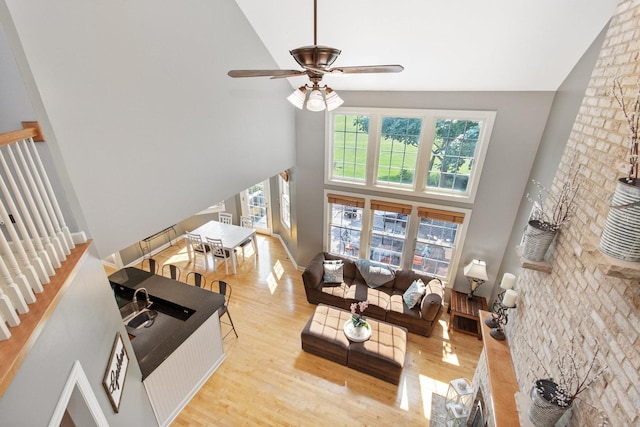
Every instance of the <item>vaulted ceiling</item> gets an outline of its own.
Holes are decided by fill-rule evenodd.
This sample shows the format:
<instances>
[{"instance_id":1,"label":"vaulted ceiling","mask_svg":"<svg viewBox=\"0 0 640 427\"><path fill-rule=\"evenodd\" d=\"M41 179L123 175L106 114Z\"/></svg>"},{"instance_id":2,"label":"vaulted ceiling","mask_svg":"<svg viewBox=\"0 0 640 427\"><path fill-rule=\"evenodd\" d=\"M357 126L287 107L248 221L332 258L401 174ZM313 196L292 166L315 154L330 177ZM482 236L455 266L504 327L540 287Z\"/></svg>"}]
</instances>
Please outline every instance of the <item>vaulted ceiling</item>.
<instances>
[{"instance_id":1,"label":"vaulted ceiling","mask_svg":"<svg viewBox=\"0 0 640 427\"><path fill-rule=\"evenodd\" d=\"M341 49L342 53L333 65L402 64L406 69L398 74L382 74L326 76L324 82L337 90L451 91L555 91L607 23L615 10L616 0L454 0L317 0L318 44ZM288 52L292 49L313 44L313 0L235 0L280 68L300 69ZM232 68L271 68L268 64L260 63L250 56L233 63ZM303 84L305 77L289 78L293 88Z\"/></svg>"}]
</instances>

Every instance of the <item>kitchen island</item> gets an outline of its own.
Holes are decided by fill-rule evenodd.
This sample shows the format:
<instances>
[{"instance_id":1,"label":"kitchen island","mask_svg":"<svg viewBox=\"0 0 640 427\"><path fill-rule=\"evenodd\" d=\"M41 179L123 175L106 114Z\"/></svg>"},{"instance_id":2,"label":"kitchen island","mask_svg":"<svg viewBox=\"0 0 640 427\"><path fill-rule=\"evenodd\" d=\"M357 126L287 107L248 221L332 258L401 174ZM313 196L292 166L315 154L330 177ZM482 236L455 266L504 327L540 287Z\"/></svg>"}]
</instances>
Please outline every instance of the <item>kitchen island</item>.
<instances>
[{"instance_id":1,"label":"kitchen island","mask_svg":"<svg viewBox=\"0 0 640 427\"><path fill-rule=\"evenodd\" d=\"M137 328L125 326L142 373L143 382L147 391L159 424L163 426L168 425L178 414L225 358L223 348L217 311L225 303L222 295L131 267L127 267L109 276L116 300L122 309L129 305L137 289L145 288L148 293L151 303L150 309L157 313L156 317L146 325ZM138 301L144 301L146 297L145 292L137 292Z\"/></svg>"}]
</instances>

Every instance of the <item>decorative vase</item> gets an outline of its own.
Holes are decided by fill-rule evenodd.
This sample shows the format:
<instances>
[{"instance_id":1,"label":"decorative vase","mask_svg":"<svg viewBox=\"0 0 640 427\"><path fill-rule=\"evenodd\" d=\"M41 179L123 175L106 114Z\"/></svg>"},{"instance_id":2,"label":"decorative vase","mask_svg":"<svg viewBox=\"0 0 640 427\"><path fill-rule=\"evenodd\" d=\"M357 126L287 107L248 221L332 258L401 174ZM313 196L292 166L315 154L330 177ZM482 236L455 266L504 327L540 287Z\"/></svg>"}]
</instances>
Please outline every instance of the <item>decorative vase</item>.
<instances>
[{"instance_id":1,"label":"decorative vase","mask_svg":"<svg viewBox=\"0 0 640 427\"><path fill-rule=\"evenodd\" d=\"M568 406L560 406L555 402L553 402L553 397L557 395L557 384L550 380L545 379L541 380L537 380L530 392L530 396L532 401L528 411L528 419L537 427L553 427L557 422L572 406L572 403Z\"/></svg>"},{"instance_id":2,"label":"decorative vase","mask_svg":"<svg viewBox=\"0 0 640 427\"><path fill-rule=\"evenodd\" d=\"M612 197L609 211L600 243L599 248L601 252L614 258L632 262L640 262L640 181L635 180L631 183L627 183L627 178L619 178L615 191Z\"/></svg>"},{"instance_id":3,"label":"decorative vase","mask_svg":"<svg viewBox=\"0 0 640 427\"><path fill-rule=\"evenodd\" d=\"M523 242L522 256L526 259L532 261L542 261L544 258L547 251L554 239L558 231L546 229L545 223L537 220L530 220L525 230Z\"/></svg>"},{"instance_id":4,"label":"decorative vase","mask_svg":"<svg viewBox=\"0 0 640 427\"><path fill-rule=\"evenodd\" d=\"M365 321L365 325L361 326L354 326L352 321L348 320L344 325L343 329L345 334L349 340L356 342L362 342L368 340L371 336L371 328Z\"/></svg>"}]
</instances>

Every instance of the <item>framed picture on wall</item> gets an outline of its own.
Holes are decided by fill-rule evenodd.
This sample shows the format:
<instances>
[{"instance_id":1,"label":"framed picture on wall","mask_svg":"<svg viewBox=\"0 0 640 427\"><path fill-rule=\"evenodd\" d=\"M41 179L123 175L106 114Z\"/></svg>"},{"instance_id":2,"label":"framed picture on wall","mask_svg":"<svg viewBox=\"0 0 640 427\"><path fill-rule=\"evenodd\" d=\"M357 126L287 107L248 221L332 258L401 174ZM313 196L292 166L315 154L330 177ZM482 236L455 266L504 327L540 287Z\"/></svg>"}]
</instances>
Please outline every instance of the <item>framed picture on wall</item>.
<instances>
[{"instance_id":1,"label":"framed picture on wall","mask_svg":"<svg viewBox=\"0 0 640 427\"><path fill-rule=\"evenodd\" d=\"M113 408L116 413L118 413L129 363L129 357L124 344L121 334L117 333L113 346L103 381L103 385L107 393Z\"/></svg>"}]
</instances>

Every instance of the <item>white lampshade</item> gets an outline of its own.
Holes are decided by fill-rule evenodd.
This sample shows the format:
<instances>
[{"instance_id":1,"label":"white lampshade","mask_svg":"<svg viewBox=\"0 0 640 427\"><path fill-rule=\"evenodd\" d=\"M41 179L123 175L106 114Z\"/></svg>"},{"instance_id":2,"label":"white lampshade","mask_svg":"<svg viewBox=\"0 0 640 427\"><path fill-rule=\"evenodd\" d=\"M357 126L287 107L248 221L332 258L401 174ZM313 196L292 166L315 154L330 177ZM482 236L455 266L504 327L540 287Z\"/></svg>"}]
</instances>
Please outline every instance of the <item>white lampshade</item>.
<instances>
[{"instance_id":1,"label":"white lampshade","mask_svg":"<svg viewBox=\"0 0 640 427\"><path fill-rule=\"evenodd\" d=\"M310 111L316 112L323 111L326 107L325 101L322 92L317 89L313 89L310 94L306 104L306 108Z\"/></svg>"},{"instance_id":2,"label":"white lampshade","mask_svg":"<svg viewBox=\"0 0 640 427\"><path fill-rule=\"evenodd\" d=\"M325 91L325 95L327 108L328 111L331 111L337 108L343 104L344 102L332 89L327 87Z\"/></svg>"},{"instance_id":3,"label":"white lampshade","mask_svg":"<svg viewBox=\"0 0 640 427\"><path fill-rule=\"evenodd\" d=\"M488 280L486 269L486 263L483 261L474 259L464 267L463 271L465 276L470 279L474 279L484 281Z\"/></svg>"},{"instance_id":4,"label":"white lampshade","mask_svg":"<svg viewBox=\"0 0 640 427\"><path fill-rule=\"evenodd\" d=\"M505 290L512 289L515 283L516 279L515 275L510 273L504 273L501 283L500 287Z\"/></svg>"},{"instance_id":5,"label":"white lampshade","mask_svg":"<svg viewBox=\"0 0 640 427\"><path fill-rule=\"evenodd\" d=\"M297 89L286 99L296 107L300 109L303 109L304 103L306 96L306 92L307 90L305 86L301 86L301 87Z\"/></svg>"}]
</instances>

